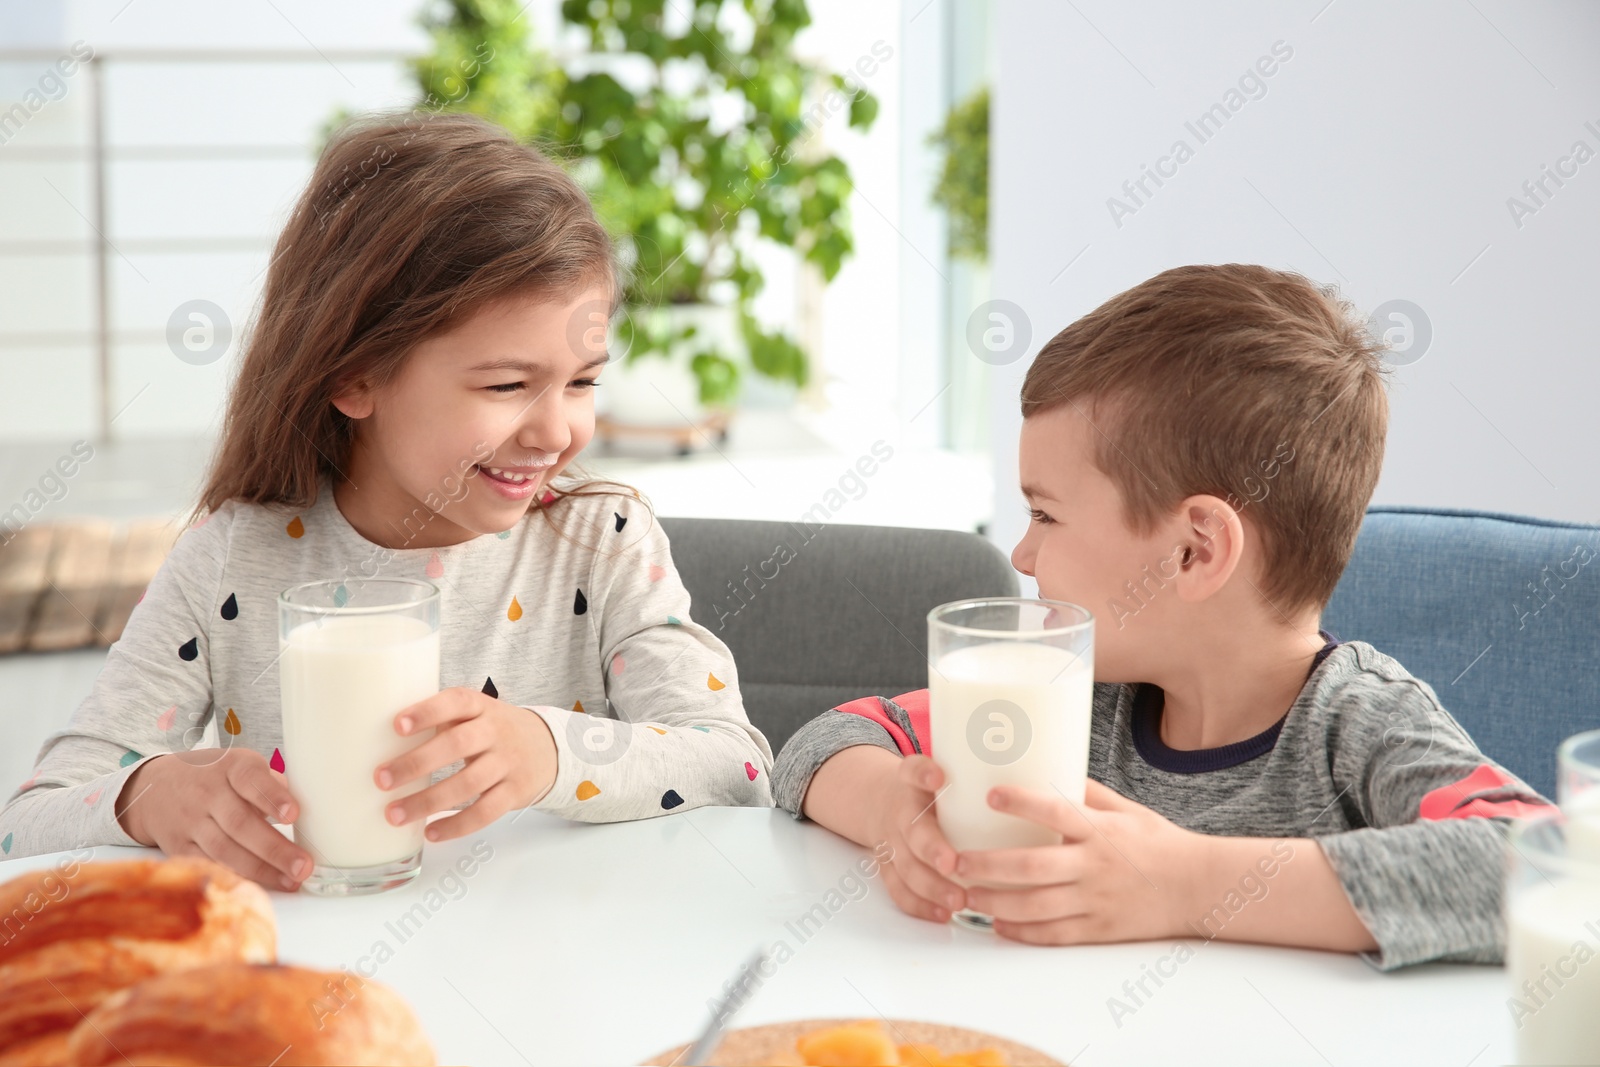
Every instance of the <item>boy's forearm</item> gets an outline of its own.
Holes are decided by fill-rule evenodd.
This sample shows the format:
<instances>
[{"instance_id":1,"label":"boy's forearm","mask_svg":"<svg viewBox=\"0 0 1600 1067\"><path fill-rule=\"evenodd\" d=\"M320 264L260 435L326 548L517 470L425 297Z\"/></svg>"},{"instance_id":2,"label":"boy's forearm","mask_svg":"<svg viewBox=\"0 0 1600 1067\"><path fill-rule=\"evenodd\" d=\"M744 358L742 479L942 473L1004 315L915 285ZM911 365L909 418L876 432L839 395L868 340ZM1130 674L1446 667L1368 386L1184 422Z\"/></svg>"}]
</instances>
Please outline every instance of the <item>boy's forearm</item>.
<instances>
[{"instance_id":1,"label":"boy's forearm","mask_svg":"<svg viewBox=\"0 0 1600 1067\"><path fill-rule=\"evenodd\" d=\"M1379 946L1352 905L1322 847L1313 839L1270 839L1197 835L1196 879L1189 888L1189 928L1204 938L1353 952L1374 951Z\"/></svg>"},{"instance_id":2,"label":"boy's forearm","mask_svg":"<svg viewBox=\"0 0 1600 1067\"><path fill-rule=\"evenodd\" d=\"M802 812L806 817L860 845L873 847L881 841L875 823L885 807L888 790L897 777L901 757L881 747L870 745L855 745L841 750L822 763L813 774L802 803Z\"/></svg>"}]
</instances>

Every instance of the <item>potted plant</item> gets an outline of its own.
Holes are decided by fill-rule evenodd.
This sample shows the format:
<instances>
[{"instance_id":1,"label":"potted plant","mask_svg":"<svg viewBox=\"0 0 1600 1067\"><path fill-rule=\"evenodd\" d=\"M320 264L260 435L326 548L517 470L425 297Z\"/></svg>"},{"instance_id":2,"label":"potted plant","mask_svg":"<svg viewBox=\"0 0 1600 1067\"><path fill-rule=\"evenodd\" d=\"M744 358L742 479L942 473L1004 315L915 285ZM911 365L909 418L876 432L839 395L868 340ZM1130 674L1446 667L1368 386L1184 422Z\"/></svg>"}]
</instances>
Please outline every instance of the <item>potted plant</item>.
<instances>
[{"instance_id":1,"label":"potted plant","mask_svg":"<svg viewBox=\"0 0 1600 1067\"><path fill-rule=\"evenodd\" d=\"M989 143L990 91L986 85L979 87L952 108L942 127L928 138L929 144L941 150L944 158L932 196L933 202L946 211L950 222L948 249L951 255L978 264L986 263L988 245Z\"/></svg>"},{"instance_id":2,"label":"potted plant","mask_svg":"<svg viewBox=\"0 0 1600 1067\"><path fill-rule=\"evenodd\" d=\"M560 17L587 39L588 51L561 64L534 47L515 0L445 0L424 11L423 21L436 47L415 65L425 103L479 113L566 161L623 249L631 276L614 337L625 372L648 365L670 385L629 390L626 373L613 377L612 419L631 417L615 409L620 394L676 396L672 423L730 408L747 370L799 387L809 379L808 357L787 332L758 323L750 308L765 281L750 251L760 240L791 248L830 282L854 248L846 204L853 185L845 162L819 148L820 124L844 110L850 126L866 130L876 117L878 101L856 81L893 53L886 47L848 78L794 56L793 39L811 21L805 0L564 0ZM656 420L661 412L631 416Z\"/></svg>"}]
</instances>

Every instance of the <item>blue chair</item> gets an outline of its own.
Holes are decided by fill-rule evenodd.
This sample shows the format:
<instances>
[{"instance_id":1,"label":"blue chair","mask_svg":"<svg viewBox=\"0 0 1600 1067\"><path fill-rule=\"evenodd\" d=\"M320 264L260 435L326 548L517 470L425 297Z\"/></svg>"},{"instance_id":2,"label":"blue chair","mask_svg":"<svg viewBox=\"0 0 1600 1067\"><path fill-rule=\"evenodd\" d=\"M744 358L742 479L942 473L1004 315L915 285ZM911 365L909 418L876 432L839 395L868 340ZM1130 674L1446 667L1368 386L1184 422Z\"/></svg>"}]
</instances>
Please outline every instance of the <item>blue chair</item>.
<instances>
[{"instance_id":1,"label":"blue chair","mask_svg":"<svg viewBox=\"0 0 1600 1067\"><path fill-rule=\"evenodd\" d=\"M1324 615L1323 626L1342 639L1368 641L1433 687L1446 707L1486 753L1547 796L1554 797L1556 748L1566 736L1600 726L1600 526L1547 521L1494 513L1402 507L1373 507L1368 511L1351 560Z\"/></svg>"}]
</instances>

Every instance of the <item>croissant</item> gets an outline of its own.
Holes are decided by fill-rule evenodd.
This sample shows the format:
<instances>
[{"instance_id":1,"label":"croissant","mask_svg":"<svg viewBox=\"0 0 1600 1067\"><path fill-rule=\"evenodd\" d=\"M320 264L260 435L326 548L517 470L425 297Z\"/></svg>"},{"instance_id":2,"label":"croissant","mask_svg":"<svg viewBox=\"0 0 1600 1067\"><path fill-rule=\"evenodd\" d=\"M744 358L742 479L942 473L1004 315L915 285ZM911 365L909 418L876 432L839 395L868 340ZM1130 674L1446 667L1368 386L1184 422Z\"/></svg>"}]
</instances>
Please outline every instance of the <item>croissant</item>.
<instances>
[{"instance_id":1,"label":"croissant","mask_svg":"<svg viewBox=\"0 0 1600 1067\"><path fill-rule=\"evenodd\" d=\"M70 1067L108 1067L130 1063L177 1067L244 1064L279 1067L331 1064L431 1067L435 1062L433 1048L409 1007L390 988L347 972L328 972L291 966L230 963L166 974L110 996L83 1020L69 1038L65 1062Z\"/></svg>"},{"instance_id":2,"label":"croissant","mask_svg":"<svg viewBox=\"0 0 1600 1067\"><path fill-rule=\"evenodd\" d=\"M0 1066L60 1064L69 1032L110 995L155 975L227 961L270 962L276 958L276 927L268 897L260 886L209 860L194 856L168 859L71 864L29 872L0 886Z\"/></svg>"}]
</instances>

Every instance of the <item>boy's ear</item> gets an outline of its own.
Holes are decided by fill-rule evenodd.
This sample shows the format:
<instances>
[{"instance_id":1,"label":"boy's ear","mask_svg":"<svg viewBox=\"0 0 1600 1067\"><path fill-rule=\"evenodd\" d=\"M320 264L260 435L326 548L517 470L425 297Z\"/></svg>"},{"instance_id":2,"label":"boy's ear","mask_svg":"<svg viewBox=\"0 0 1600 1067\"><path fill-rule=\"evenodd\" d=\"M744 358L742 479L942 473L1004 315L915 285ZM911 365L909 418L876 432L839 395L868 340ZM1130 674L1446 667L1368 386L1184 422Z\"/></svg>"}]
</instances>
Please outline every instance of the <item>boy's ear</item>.
<instances>
[{"instance_id":1,"label":"boy's ear","mask_svg":"<svg viewBox=\"0 0 1600 1067\"><path fill-rule=\"evenodd\" d=\"M1225 500L1211 495L1197 495L1185 499L1180 506L1179 557L1178 591L1181 598L1191 602L1203 601L1221 589L1238 568L1244 552L1244 527L1238 511Z\"/></svg>"}]
</instances>

